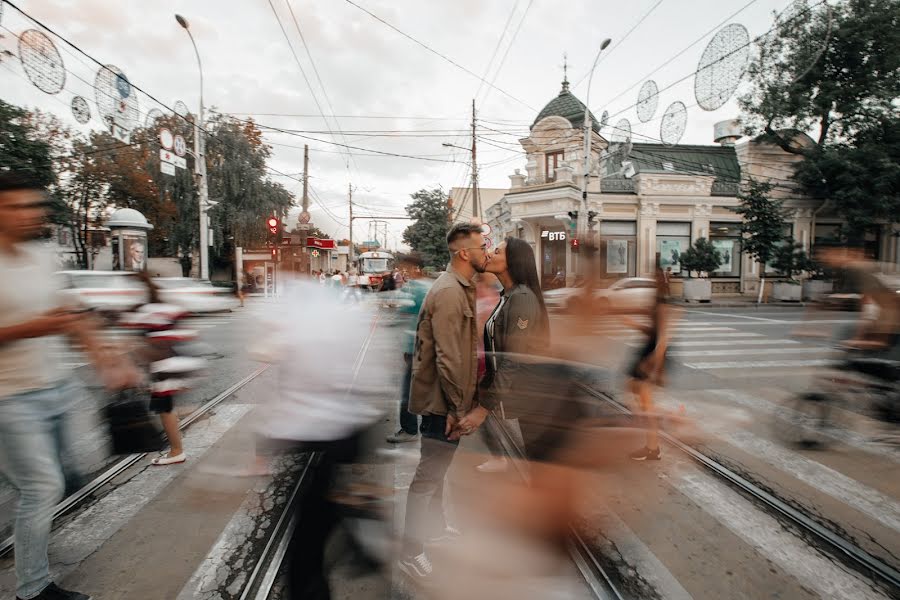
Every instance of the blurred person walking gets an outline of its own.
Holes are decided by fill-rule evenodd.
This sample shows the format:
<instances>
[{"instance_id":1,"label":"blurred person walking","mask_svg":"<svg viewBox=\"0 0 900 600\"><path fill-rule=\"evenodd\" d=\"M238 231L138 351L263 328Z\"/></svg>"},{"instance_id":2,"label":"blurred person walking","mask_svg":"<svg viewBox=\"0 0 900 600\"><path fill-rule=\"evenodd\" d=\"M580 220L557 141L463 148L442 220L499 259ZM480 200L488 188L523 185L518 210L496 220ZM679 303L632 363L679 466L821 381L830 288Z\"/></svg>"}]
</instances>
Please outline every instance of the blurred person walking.
<instances>
[{"instance_id":1,"label":"blurred person walking","mask_svg":"<svg viewBox=\"0 0 900 600\"><path fill-rule=\"evenodd\" d=\"M522 395L513 391L515 384L530 380L526 375L530 365L520 359L524 357L544 355L548 353L550 340L550 324L541 289L532 248L526 241L510 237L496 248L486 270L496 275L503 288L498 302L485 324L483 335L486 361L486 372L479 385L478 405L460 424L460 428L479 427L491 411L496 411L502 426L506 419L514 419L522 415L521 408L530 411L530 407L516 406L516 397ZM487 445L494 449L495 457L478 467L483 472L499 471L506 467L506 459L499 456L495 439ZM539 436L527 419L519 423L525 443L526 454L530 455L531 445Z\"/></svg>"},{"instance_id":2,"label":"blurred person walking","mask_svg":"<svg viewBox=\"0 0 900 600\"><path fill-rule=\"evenodd\" d=\"M404 541L399 568L414 580L427 581L432 573L432 564L425 551L425 538L447 535L448 529L443 509L444 478L458 446L459 436L473 433L478 427L470 423L459 429L460 422L472 411L477 380L477 336L474 275L484 271L490 259L480 225L461 223L453 226L446 237L451 259L447 271L438 278L426 295L418 320L413 358L409 406L411 412L422 416L420 430L422 437L420 460L409 488L405 519Z\"/></svg>"},{"instance_id":3,"label":"blurred person walking","mask_svg":"<svg viewBox=\"0 0 900 600\"><path fill-rule=\"evenodd\" d=\"M658 427L652 395L654 385L663 385L666 369L670 326L674 318L674 309L668 302L666 277L661 268L656 269L656 291L654 304L647 313L649 324L639 322L627 316L623 317L624 323L644 333L647 337L644 345L638 353L629 371L628 388L637 399L639 407L647 422L646 431L646 445L628 456L635 461L660 460L660 451L657 431Z\"/></svg>"},{"instance_id":4,"label":"blurred person walking","mask_svg":"<svg viewBox=\"0 0 900 600\"><path fill-rule=\"evenodd\" d=\"M84 347L106 387L112 391L138 384L140 375L125 358L104 350L95 339L93 320L62 306L54 273L54 258L37 241L45 227L47 198L42 187L23 176L0 172L0 279L16 284L0 286L0 474L12 485L17 495L14 529L17 598L23 600L87 600L89 596L59 588L51 579L47 552L54 508L65 492L67 479L72 482L77 475L72 464L74 431L72 420L85 392L54 358L50 344L50 336L64 335Z\"/></svg>"},{"instance_id":5,"label":"blurred person walking","mask_svg":"<svg viewBox=\"0 0 900 600\"><path fill-rule=\"evenodd\" d=\"M399 307L398 312L405 317L403 336L403 358L405 367L400 393L399 419L400 429L395 433L390 435L385 439L390 443L400 443L417 441L419 431L418 417L409 411L409 397L412 374L412 360L415 344L417 319L431 284L427 280L422 272L425 263L417 253L399 256L398 262L408 270L409 278L402 289L409 297L407 302Z\"/></svg>"}]
</instances>

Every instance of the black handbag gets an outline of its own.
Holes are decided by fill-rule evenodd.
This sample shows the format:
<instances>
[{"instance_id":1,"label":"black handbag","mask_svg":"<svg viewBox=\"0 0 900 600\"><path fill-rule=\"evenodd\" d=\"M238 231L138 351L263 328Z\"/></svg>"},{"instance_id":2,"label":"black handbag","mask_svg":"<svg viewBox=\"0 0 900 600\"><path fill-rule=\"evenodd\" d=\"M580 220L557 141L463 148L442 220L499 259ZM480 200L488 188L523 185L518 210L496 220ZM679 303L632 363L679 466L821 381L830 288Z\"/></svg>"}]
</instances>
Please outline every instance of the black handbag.
<instances>
[{"instance_id":1,"label":"black handbag","mask_svg":"<svg viewBox=\"0 0 900 600\"><path fill-rule=\"evenodd\" d=\"M131 388L116 393L105 409L114 454L129 454L160 451L165 447L165 438L156 417L149 412L149 391L145 388Z\"/></svg>"}]
</instances>

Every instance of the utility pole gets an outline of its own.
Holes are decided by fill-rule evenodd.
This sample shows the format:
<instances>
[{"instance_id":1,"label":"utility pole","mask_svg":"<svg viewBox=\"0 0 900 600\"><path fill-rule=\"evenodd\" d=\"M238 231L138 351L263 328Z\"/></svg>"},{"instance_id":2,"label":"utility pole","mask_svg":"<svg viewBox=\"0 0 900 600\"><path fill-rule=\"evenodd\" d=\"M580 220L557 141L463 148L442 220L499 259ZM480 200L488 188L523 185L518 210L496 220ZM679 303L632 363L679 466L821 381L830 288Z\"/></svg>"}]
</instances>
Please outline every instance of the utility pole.
<instances>
[{"instance_id":1,"label":"utility pole","mask_svg":"<svg viewBox=\"0 0 900 600\"><path fill-rule=\"evenodd\" d=\"M348 255L348 261L349 263L348 268L353 265L354 257L353 230L353 214L352 191L352 184L348 183L348 193L349 215L349 237L350 245Z\"/></svg>"},{"instance_id":2,"label":"utility pole","mask_svg":"<svg viewBox=\"0 0 900 600\"><path fill-rule=\"evenodd\" d=\"M473 216L481 224L481 210L480 195L478 185L478 173L476 157L477 152L476 143L476 112L475 101L473 98L472 103L472 120L471 124L472 130L472 146L471 150L472 158L472 176L473 198Z\"/></svg>"},{"instance_id":3,"label":"utility pole","mask_svg":"<svg viewBox=\"0 0 900 600\"><path fill-rule=\"evenodd\" d=\"M308 177L309 155L308 153L309 149L307 144L304 145L303 182L302 209L302 213L307 213L309 201L308 194Z\"/></svg>"}]
</instances>

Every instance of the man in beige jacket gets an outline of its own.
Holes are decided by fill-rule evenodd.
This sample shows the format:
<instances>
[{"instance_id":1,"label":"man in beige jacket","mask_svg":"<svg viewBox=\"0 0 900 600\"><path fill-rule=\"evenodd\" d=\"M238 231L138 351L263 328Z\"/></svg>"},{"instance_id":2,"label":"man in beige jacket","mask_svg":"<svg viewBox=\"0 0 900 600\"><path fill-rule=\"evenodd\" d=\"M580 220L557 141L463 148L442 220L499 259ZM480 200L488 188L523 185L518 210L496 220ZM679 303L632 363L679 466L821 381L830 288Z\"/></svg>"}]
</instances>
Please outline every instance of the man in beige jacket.
<instances>
[{"instance_id":1,"label":"man in beige jacket","mask_svg":"<svg viewBox=\"0 0 900 600\"><path fill-rule=\"evenodd\" d=\"M427 580L433 567L425 553L425 538L443 535L447 528L442 506L444 477L455 453L460 435L470 435L475 429L457 430L458 422L473 409L477 377L477 327L475 315L475 288L471 278L485 270L489 257L480 226L465 223L455 225L446 236L451 259L449 269L438 278L429 291L419 314L413 358L409 411L423 416L420 428L422 440L420 461L409 489L406 511L404 551L399 563L400 569L415 580Z\"/></svg>"}]
</instances>

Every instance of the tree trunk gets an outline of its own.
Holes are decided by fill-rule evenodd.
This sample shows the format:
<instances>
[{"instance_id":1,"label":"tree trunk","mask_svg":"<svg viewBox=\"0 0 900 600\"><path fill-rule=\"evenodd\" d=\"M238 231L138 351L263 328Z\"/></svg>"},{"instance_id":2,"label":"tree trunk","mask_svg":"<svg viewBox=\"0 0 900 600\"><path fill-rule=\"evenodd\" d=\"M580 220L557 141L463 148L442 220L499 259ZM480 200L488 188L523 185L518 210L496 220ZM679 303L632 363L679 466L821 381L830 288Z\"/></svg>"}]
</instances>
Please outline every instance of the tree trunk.
<instances>
[{"instance_id":1,"label":"tree trunk","mask_svg":"<svg viewBox=\"0 0 900 600\"><path fill-rule=\"evenodd\" d=\"M757 301L758 305L762 304L764 294L765 282L765 263L760 262L760 283Z\"/></svg>"}]
</instances>

